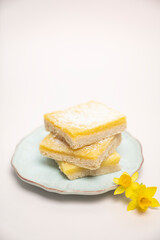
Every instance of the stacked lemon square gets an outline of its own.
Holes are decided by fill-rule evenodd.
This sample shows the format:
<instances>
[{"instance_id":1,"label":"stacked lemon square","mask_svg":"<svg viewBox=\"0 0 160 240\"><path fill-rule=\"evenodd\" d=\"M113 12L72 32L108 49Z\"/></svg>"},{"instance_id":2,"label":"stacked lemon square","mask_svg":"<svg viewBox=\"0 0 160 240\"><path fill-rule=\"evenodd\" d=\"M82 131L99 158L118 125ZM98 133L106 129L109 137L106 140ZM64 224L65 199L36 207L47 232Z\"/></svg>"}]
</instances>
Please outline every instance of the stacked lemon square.
<instances>
[{"instance_id":1,"label":"stacked lemon square","mask_svg":"<svg viewBox=\"0 0 160 240\"><path fill-rule=\"evenodd\" d=\"M57 163L61 171L71 180L81 177L88 176L95 176L109 173L119 171L120 167L119 163L120 159L120 155L116 152L116 148L120 145L121 139L121 134L126 128L126 117L121 113L108 107L100 102L90 101L89 102L75 106L63 111L57 111L50 113L44 115L44 121L46 130L50 132L42 141L40 144L40 151L42 155L54 159Z\"/></svg>"}]
</instances>

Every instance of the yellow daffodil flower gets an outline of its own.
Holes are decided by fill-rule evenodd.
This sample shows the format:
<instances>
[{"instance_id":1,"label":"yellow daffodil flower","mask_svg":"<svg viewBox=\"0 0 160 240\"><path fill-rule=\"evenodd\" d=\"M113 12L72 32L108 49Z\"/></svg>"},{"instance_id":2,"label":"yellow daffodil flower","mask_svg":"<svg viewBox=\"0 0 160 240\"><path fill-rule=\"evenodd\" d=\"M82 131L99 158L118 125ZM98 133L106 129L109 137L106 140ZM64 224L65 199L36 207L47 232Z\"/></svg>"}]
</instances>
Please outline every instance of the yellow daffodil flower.
<instances>
[{"instance_id":1,"label":"yellow daffodil flower","mask_svg":"<svg viewBox=\"0 0 160 240\"><path fill-rule=\"evenodd\" d=\"M124 172L121 176L120 178L115 178L113 179L114 183L117 183L115 184L119 185L115 191L114 190L114 195L121 194L124 192L125 192L126 197L128 197L132 191L133 189L137 189L138 185L138 183L134 181L136 181L138 177L138 172L136 172L131 176L126 172Z\"/></svg>"},{"instance_id":2,"label":"yellow daffodil flower","mask_svg":"<svg viewBox=\"0 0 160 240\"><path fill-rule=\"evenodd\" d=\"M142 184L143 185L138 184L138 187L135 189L133 189L129 192L128 197L132 199L128 205L127 209L128 211L133 210L136 208L141 211L144 212L149 208L147 207L159 207L160 205L160 203L154 198L152 197L155 195L157 188L158 187L146 187L146 186Z\"/></svg>"}]
</instances>

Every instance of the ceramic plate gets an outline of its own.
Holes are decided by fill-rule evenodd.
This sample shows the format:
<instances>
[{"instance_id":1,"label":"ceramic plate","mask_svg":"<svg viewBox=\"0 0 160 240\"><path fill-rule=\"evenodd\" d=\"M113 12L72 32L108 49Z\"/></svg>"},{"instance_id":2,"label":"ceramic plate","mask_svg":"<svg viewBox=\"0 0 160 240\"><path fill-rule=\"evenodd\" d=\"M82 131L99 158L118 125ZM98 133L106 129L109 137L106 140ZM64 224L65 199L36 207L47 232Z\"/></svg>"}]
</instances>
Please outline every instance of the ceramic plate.
<instances>
[{"instance_id":1,"label":"ceramic plate","mask_svg":"<svg viewBox=\"0 0 160 240\"><path fill-rule=\"evenodd\" d=\"M78 179L71 181L66 178L59 170L55 162L51 159L42 156L39 151L39 145L43 138L49 133L45 131L44 127L40 127L34 131L20 142L16 148L15 152L12 159L12 165L20 179L28 183L44 189L48 191L63 194L95 195L104 193L111 190L115 189L115 185L113 182L113 177L119 177L126 170L130 175L137 171L141 168L143 162L143 158L141 144L127 132L122 133L122 141L120 145L117 150L121 157L120 163L121 171L100 176L92 177L86 177Z\"/></svg>"}]
</instances>

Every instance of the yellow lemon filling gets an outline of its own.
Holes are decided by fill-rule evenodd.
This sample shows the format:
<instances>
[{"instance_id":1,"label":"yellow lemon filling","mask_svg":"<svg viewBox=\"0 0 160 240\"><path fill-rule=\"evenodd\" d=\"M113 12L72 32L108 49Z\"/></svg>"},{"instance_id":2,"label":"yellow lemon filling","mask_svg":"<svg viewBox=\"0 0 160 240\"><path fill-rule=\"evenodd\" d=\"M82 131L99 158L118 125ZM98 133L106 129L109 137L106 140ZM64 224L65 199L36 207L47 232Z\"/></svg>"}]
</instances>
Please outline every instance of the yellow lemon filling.
<instances>
[{"instance_id":1,"label":"yellow lemon filling","mask_svg":"<svg viewBox=\"0 0 160 240\"><path fill-rule=\"evenodd\" d=\"M87 170L85 169L72 164L65 162L61 161L57 161L57 162L59 166L59 167L64 174L69 175L82 172ZM104 168L105 167L114 165L119 163L120 159L120 155L116 152L113 153L103 161L100 167L100 168ZM89 171L92 172L92 170ZM95 171L94 169L93 171Z\"/></svg>"},{"instance_id":2,"label":"yellow lemon filling","mask_svg":"<svg viewBox=\"0 0 160 240\"><path fill-rule=\"evenodd\" d=\"M53 136L53 134L49 134L44 138L40 144L40 150L49 152L53 153L57 153L63 155L72 156L80 158L92 159L94 160L98 158L108 147L114 141L117 136L115 135L111 137L104 139L96 143L92 144L88 146L83 147L79 149L71 149L68 144L61 140Z\"/></svg>"},{"instance_id":3,"label":"yellow lemon filling","mask_svg":"<svg viewBox=\"0 0 160 240\"><path fill-rule=\"evenodd\" d=\"M44 119L48 121L56 127L61 130L67 134L71 137L74 138L99 132L108 129L118 126L122 124L126 124L126 116L121 113L117 111L112 109L101 103L93 101L89 101L89 102L75 106L63 111L57 111L50 113L44 115Z\"/></svg>"}]
</instances>

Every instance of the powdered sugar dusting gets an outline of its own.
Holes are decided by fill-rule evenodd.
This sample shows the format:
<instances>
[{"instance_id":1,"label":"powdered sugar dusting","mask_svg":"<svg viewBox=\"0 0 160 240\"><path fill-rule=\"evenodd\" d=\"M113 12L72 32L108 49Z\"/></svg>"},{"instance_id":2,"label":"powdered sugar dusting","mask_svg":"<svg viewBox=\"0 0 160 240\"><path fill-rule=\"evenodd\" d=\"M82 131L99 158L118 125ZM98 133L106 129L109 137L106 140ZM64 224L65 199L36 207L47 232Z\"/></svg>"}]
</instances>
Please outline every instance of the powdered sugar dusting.
<instances>
[{"instance_id":1,"label":"powdered sugar dusting","mask_svg":"<svg viewBox=\"0 0 160 240\"><path fill-rule=\"evenodd\" d=\"M64 111L58 112L54 112L50 114L50 119L54 119L55 125L65 128L72 129L72 128L81 129L90 129L115 120L119 118L124 116L124 115L110 108L109 108L103 104L92 101L89 102L84 104L81 104L74 107L68 109Z\"/></svg>"}]
</instances>

